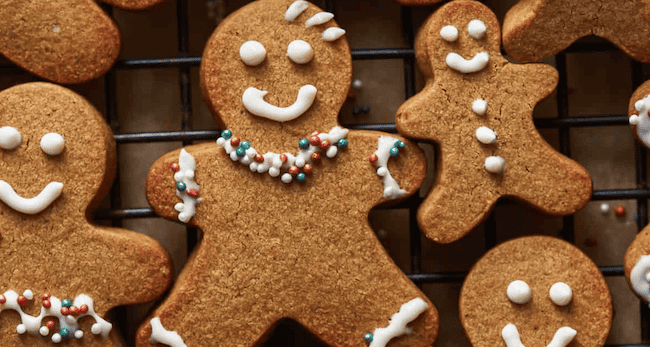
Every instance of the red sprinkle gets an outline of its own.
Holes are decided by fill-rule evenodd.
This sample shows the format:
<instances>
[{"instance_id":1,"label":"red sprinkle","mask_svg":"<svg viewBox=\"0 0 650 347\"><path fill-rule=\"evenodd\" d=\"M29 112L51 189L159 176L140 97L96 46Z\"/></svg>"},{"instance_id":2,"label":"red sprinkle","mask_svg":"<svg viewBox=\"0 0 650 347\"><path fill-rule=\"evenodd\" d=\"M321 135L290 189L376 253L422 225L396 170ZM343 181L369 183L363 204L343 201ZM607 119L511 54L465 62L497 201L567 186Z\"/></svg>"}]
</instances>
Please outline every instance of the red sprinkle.
<instances>
[{"instance_id":1,"label":"red sprinkle","mask_svg":"<svg viewBox=\"0 0 650 347\"><path fill-rule=\"evenodd\" d=\"M264 159L262 155L258 154L256 154L254 158L255 161L259 163L263 163L264 161Z\"/></svg>"},{"instance_id":2,"label":"red sprinkle","mask_svg":"<svg viewBox=\"0 0 650 347\"><path fill-rule=\"evenodd\" d=\"M54 320L49 320L46 322L46 326L49 330L53 330L55 328L55 324L56 324Z\"/></svg>"},{"instance_id":3,"label":"red sprinkle","mask_svg":"<svg viewBox=\"0 0 650 347\"><path fill-rule=\"evenodd\" d=\"M42 301L42 306L47 309L51 308L51 304L50 300L46 299Z\"/></svg>"},{"instance_id":4,"label":"red sprinkle","mask_svg":"<svg viewBox=\"0 0 650 347\"><path fill-rule=\"evenodd\" d=\"M307 174L311 174L313 169L312 165L310 164L305 164L303 168L303 171Z\"/></svg>"},{"instance_id":5,"label":"red sprinkle","mask_svg":"<svg viewBox=\"0 0 650 347\"><path fill-rule=\"evenodd\" d=\"M70 315L75 316L79 315L80 311L80 309L79 308L75 306L71 306L69 309L69 311Z\"/></svg>"},{"instance_id":6,"label":"red sprinkle","mask_svg":"<svg viewBox=\"0 0 650 347\"><path fill-rule=\"evenodd\" d=\"M239 137L234 137L230 140L231 146L236 147L238 147L240 143L240 141L241 141Z\"/></svg>"},{"instance_id":7,"label":"red sprinkle","mask_svg":"<svg viewBox=\"0 0 650 347\"><path fill-rule=\"evenodd\" d=\"M87 313L89 309L88 305L84 304L85 305L81 305L79 309L80 310L80 314L85 314Z\"/></svg>"},{"instance_id":8,"label":"red sprinkle","mask_svg":"<svg viewBox=\"0 0 650 347\"><path fill-rule=\"evenodd\" d=\"M22 306L23 305L25 305L28 301L28 300L25 296L21 295L17 298L17 303Z\"/></svg>"},{"instance_id":9,"label":"red sprinkle","mask_svg":"<svg viewBox=\"0 0 650 347\"><path fill-rule=\"evenodd\" d=\"M177 163L174 163L170 164L170 169L174 172L178 172L180 169L180 165Z\"/></svg>"},{"instance_id":10,"label":"red sprinkle","mask_svg":"<svg viewBox=\"0 0 650 347\"><path fill-rule=\"evenodd\" d=\"M2 295L0 295L0 304L5 304L6 302L6 298Z\"/></svg>"},{"instance_id":11,"label":"red sprinkle","mask_svg":"<svg viewBox=\"0 0 650 347\"><path fill-rule=\"evenodd\" d=\"M279 157L283 164L287 162L288 158L286 154L280 154L280 156Z\"/></svg>"},{"instance_id":12,"label":"red sprinkle","mask_svg":"<svg viewBox=\"0 0 650 347\"><path fill-rule=\"evenodd\" d=\"M622 217L626 214L626 210L624 206L620 205L614 209L614 214L618 217Z\"/></svg>"},{"instance_id":13,"label":"red sprinkle","mask_svg":"<svg viewBox=\"0 0 650 347\"><path fill-rule=\"evenodd\" d=\"M369 158L369 161L374 164L375 163L378 161L378 156L376 154L372 154Z\"/></svg>"},{"instance_id":14,"label":"red sprinkle","mask_svg":"<svg viewBox=\"0 0 650 347\"><path fill-rule=\"evenodd\" d=\"M319 137L314 135L310 137L309 142L312 146L318 146L321 142L321 141Z\"/></svg>"},{"instance_id":15,"label":"red sprinkle","mask_svg":"<svg viewBox=\"0 0 650 347\"><path fill-rule=\"evenodd\" d=\"M314 130L311 134L311 136L315 136L320 134L320 131L318 130Z\"/></svg>"},{"instance_id":16,"label":"red sprinkle","mask_svg":"<svg viewBox=\"0 0 650 347\"><path fill-rule=\"evenodd\" d=\"M291 166L288 170L288 173L292 175L293 176L297 175L299 172L300 171L298 167L294 165L295 166Z\"/></svg>"},{"instance_id":17,"label":"red sprinkle","mask_svg":"<svg viewBox=\"0 0 650 347\"><path fill-rule=\"evenodd\" d=\"M324 150L326 150L331 144L330 140L325 140L320 143L320 148Z\"/></svg>"},{"instance_id":18,"label":"red sprinkle","mask_svg":"<svg viewBox=\"0 0 650 347\"><path fill-rule=\"evenodd\" d=\"M61 310L61 314L65 316L69 315L70 313L70 309L66 307L62 307Z\"/></svg>"},{"instance_id":19,"label":"red sprinkle","mask_svg":"<svg viewBox=\"0 0 650 347\"><path fill-rule=\"evenodd\" d=\"M50 298L50 294L48 293L44 293L43 295L42 293L42 298L43 302L45 300L49 300Z\"/></svg>"},{"instance_id":20,"label":"red sprinkle","mask_svg":"<svg viewBox=\"0 0 650 347\"><path fill-rule=\"evenodd\" d=\"M195 189L190 189L185 193L190 196L195 198L198 197L199 194L197 190Z\"/></svg>"},{"instance_id":21,"label":"red sprinkle","mask_svg":"<svg viewBox=\"0 0 650 347\"><path fill-rule=\"evenodd\" d=\"M312 162L318 162L321 158L321 156L319 152L316 152L312 153L310 157Z\"/></svg>"}]
</instances>

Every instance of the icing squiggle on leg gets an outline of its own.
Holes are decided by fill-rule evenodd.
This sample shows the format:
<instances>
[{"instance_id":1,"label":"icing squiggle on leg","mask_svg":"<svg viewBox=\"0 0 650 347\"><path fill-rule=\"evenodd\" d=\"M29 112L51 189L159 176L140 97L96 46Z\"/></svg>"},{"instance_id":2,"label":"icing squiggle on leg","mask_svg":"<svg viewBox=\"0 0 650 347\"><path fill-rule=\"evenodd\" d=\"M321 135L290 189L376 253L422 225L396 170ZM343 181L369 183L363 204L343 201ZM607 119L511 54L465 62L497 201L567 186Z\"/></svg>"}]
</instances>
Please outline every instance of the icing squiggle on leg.
<instances>
[{"instance_id":1,"label":"icing squiggle on leg","mask_svg":"<svg viewBox=\"0 0 650 347\"><path fill-rule=\"evenodd\" d=\"M151 341L153 343L159 343L167 345L173 347L187 347L183 340L177 332L173 331L169 331L164 328L158 317L156 317L150 320L150 324L152 328Z\"/></svg>"},{"instance_id":2,"label":"icing squiggle on leg","mask_svg":"<svg viewBox=\"0 0 650 347\"><path fill-rule=\"evenodd\" d=\"M378 328L373 331L372 341L368 347L383 347L393 338L409 333L409 329L406 325L417 318L418 316L428 308L428 304L421 298L415 298L406 303L401 306L400 310L391 317L389 325L384 328Z\"/></svg>"}]
</instances>

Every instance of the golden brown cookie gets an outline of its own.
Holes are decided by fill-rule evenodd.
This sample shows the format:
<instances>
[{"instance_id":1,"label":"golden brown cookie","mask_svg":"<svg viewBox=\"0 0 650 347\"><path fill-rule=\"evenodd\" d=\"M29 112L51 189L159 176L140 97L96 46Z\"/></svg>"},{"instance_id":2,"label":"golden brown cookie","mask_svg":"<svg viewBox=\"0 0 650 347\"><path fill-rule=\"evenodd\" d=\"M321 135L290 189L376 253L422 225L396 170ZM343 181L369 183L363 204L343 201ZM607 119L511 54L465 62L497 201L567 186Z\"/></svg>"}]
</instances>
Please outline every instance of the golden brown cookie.
<instances>
[{"instance_id":1,"label":"golden brown cookie","mask_svg":"<svg viewBox=\"0 0 650 347\"><path fill-rule=\"evenodd\" d=\"M603 346L610 330L613 312L611 295L604 278L595 264L575 246L562 240L545 236L531 236L508 241L487 252L471 269L462 287L459 303L460 317L467 336L474 347L487 346L547 346L560 347L571 346L596 347Z\"/></svg>"},{"instance_id":2,"label":"golden brown cookie","mask_svg":"<svg viewBox=\"0 0 650 347\"><path fill-rule=\"evenodd\" d=\"M423 140L435 141L440 147L436 183L418 211L418 222L423 231L436 242L447 243L459 239L486 218L500 196L517 199L545 213L553 215L569 215L584 207L590 198L592 189L591 178L582 166L554 150L540 135L533 123L533 107L552 92L558 80L557 72L551 66L540 64L519 65L510 63L500 55L500 38L499 23L491 10L477 1L459 0L444 5L429 18L419 32L415 44L416 57L420 68L428 80L424 90L408 100L398 110L396 121L398 131L405 136Z\"/></svg>"},{"instance_id":3,"label":"golden brown cookie","mask_svg":"<svg viewBox=\"0 0 650 347\"><path fill-rule=\"evenodd\" d=\"M76 84L100 77L108 71L118 57L121 45L120 34L114 21L104 13L94 0L0 0L0 53L24 69L42 78L61 84ZM104 1L128 9L141 9L163 0L108 0Z\"/></svg>"},{"instance_id":4,"label":"golden brown cookie","mask_svg":"<svg viewBox=\"0 0 650 347\"><path fill-rule=\"evenodd\" d=\"M647 81L636 89L631 97L628 108L628 114L630 115L629 122L631 124L633 132L638 140L647 147L650 147L650 119L648 116L648 111L650 108L650 81Z\"/></svg>"},{"instance_id":5,"label":"golden brown cookie","mask_svg":"<svg viewBox=\"0 0 650 347\"><path fill-rule=\"evenodd\" d=\"M90 224L95 206L107 193L114 176L115 166L115 145L112 134L102 117L89 102L68 89L47 83L32 83L16 86L0 92L0 216L0 248L0 262L5 270L0 273L0 346L51 346L53 342L70 339L78 346L121 346L119 335L106 316L107 311L119 305L148 302L162 294L170 283L172 275L171 260L162 246L148 236L123 229Z\"/></svg>"},{"instance_id":6,"label":"golden brown cookie","mask_svg":"<svg viewBox=\"0 0 650 347\"><path fill-rule=\"evenodd\" d=\"M160 4L168 0L100 0L103 2L109 4L113 6L127 10L140 10L147 9Z\"/></svg>"},{"instance_id":7,"label":"golden brown cookie","mask_svg":"<svg viewBox=\"0 0 650 347\"><path fill-rule=\"evenodd\" d=\"M647 304L650 300L650 276L648 276L650 269L650 227L646 226L636 237L634 241L631 243L626 252L624 262L624 273L632 291Z\"/></svg>"},{"instance_id":8,"label":"golden brown cookie","mask_svg":"<svg viewBox=\"0 0 650 347\"><path fill-rule=\"evenodd\" d=\"M147 181L147 197L155 212L168 219L186 221L204 231L204 236L167 299L155 310L150 321L138 330L137 346L150 346L152 341L173 346L212 346L216 340L223 346L257 346L283 318L294 319L328 345L339 346L373 346L431 346L438 333L438 316L435 307L392 261L373 234L367 215L374 206L415 193L425 176L425 158L416 145L385 133L343 129L336 119L351 82L351 58L349 45L331 16L305 1L263 0L246 5L222 22L207 43L201 68L203 92L221 124L227 128L217 142L185 147L162 156L151 167Z\"/></svg>"},{"instance_id":9,"label":"golden brown cookie","mask_svg":"<svg viewBox=\"0 0 650 347\"><path fill-rule=\"evenodd\" d=\"M581 1L557 0L523 0L511 8L505 16L503 27L503 45L509 56L520 62L534 62L551 56L561 51L581 37L595 35L610 41L634 59L643 62L650 62L650 1L646 0L585 0Z\"/></svg>"}]
</instances>

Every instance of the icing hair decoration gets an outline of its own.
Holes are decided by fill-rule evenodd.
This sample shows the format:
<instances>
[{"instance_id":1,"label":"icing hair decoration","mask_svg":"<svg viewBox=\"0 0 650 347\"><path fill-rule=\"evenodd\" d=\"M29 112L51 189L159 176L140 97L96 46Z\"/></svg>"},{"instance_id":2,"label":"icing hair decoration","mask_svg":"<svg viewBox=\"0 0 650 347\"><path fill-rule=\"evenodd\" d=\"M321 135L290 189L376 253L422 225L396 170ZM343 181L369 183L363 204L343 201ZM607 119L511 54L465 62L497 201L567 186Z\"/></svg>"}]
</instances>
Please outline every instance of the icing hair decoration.
<instances>
[{"instance_id":1,"label":"icing hair decoration","mask_svg":"<svg viewBox=\"0 0 650 347\"><path fill-rule=\"evenodd\" d=\"M309 18L305 23L305 27L310 27L323 24L331 20L334 16L334 14L327 12L320 12Z\"/></svg>"},{"instance_id":2,"label":"icing hair decoration","mask_svg":"<svg viewBox=\"0 0 650 347\"><path fill-rule=\"evenodd\" d=\"M292 22L309 7L309 3L307 1L299 0L292 3L284 14L285 21ZM319 12L305 21L305 26L308 27L324 24L331 20L334 16L334 14L327 12ZM321 37L324 41L332 42L338 39L346 33L345 30L338 27L331 27L324 30Z\"/></svg>"},{"instance_id":3,"label":"icing hair decoration","mask_svg":"<svg viewBox=\"0 0 650 347\"><path fill-rule=\"evenodd\" d=\"M292 3L287 10L284 15L285 19L286 20L290 22L294 21L298 16L308 8L308 1L299 0Z\"/></svg>"}]
</instances>

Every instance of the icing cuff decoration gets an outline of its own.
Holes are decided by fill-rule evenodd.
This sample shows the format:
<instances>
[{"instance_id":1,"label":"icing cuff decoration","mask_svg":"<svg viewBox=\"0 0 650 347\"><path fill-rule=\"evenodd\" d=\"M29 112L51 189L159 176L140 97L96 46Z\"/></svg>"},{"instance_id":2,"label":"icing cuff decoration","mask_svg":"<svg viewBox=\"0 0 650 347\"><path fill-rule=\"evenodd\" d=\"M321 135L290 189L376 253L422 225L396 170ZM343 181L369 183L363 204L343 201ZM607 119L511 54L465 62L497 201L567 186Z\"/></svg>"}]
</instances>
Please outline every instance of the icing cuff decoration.
<instances>
[{"instance_id":1,"label":"icing cuff decoration","mask_svg":"<svg viewBox=\"0 0 650 347\"><path fill-rule=\"evenodd\" d=\"M187 223L195 214L195 205L201 202L201 198L198 197L199 193L199 186L194 180L194 175L196 168L196 163L195 158L184 149L182 149L179 155L179 159L178 163L172 163L170 167L174 174L174 178L176 182L176 195L184 201L175 204L174 209L179 212L178 219L182 222Z\"/></svg>"},{"instance_id":2,"label":"icing cuff decoration","mask_svg":"<svg viewBox=\"0 0 650 347\"><path fill-rule=\"evenodd\" d=\"M640 258L631 271L630 276L630 280L633 289L636 294L643 298L646 302L650 302L650 255L645 255Z\"/></svg>"},{"instance_id":3,"label":"icing cuff decoration","mask_svg":"<svg viewBox=\"0 0 650 347\"><path fill-rule=\"evenodd\" d=\"M639 139L648 147L650 147L650 119L648 116L648 111L650 108L650 94L642 99L635 102L635 108L639 115L631 115L629 118L629 123L636 126L636 132Z\"/></svg>"},{"instance_id":4,"label":"icing cuff decoration","mask_svg":"<svg viewBox=\"0 0 650 347\"><path fill-rule=\"evenodd\" d=\"M327 158L333 158L338 154L338 150L347 148L348 142L346 137L349 130L336 125L329 133L321 133L317 131L311 134L309 139L304 138L298 141L299 151L295 156L289 152L281 154L270 152L261 155L254 149L248 141L242 141L237 137L233 137L232 131L227 129L221 133L221 137L217 139L217 145L223 147L232 160L249 167L252 172L262 173L267 172L272 177L281 177L281 181L288 184L295 178L298 182L304 182L313 169L312 164L321 160L321 151L325 151ZM285 173L280 176L282 169L286 169Z\"/></svg>"},{"instance_id":5,"label":"icing cuff decoration","mask_svg":"<svg viewBox=\"0 0 650 347\"><path fill-rule=\"evenodd\" d=\"M171 347L187 347L181 337L177 332L173 331L169 331L165 329L160 321L160 318L156 317L150 320L150 324L152 329L151 340L152 343L158 343L167 345Z\"/></svg>"},{"instance_id":6,"label":"icing cuff decoration","mask_svg":"<svg viewBox=\"0 0 650 347\"><path fill-rule=\"evenodd\" d=\"M84 334L82 330L78 330L78 319L85 316L91 316L95 319L96 323L92 325L91 332L96 335L100 334L106 339L109 333L112 328L112 324L104 320L95 313L92 298L84 294L80 294L72 301L68 299L61 300L48 294L42 294L42 305L40 314L34 317L23 312L21 306L26 304L28 300L33 300L33 292L29 290L24 291L23 295L18 295L14 290L9 290L0 296L0 311L10 309L15 311L20 315L21 323L15 327L18 334L23 334L27 332L34 334L38 333L43 336L47 336L55 329L56 325L55 320L48 320L45 325L41 326L43 318L48 317L57 317L59 324L59 331L52 334L51 339L54 343L58 343L65 339L73 336L78 339L82 338Z\"/></svg>"},{"instance_id":7,"label":"icing cuff decoration","mask_svg":"<svg viewBox=\"0 0 650 347\"><path fill-rule=\"evenodd\" d=\"M384 347L393 338L406 334L410 334L412 330L406 326L406 325L414 320L423 312L428 308L428 304L421 298L415 298L404 304L400 308L399 312L395 313L390 319L389 325L384 328L378 328L373 331L372 336L367 335L363 338L371 341L369 347Z\"/></svg>"},{"instance_id":8,"label":"icing cuff decoration","mask_svg":"<svg viewBox=\"0 0 650 347\"><path fill-rule=\"evenodd\" d=\"M400 188L398 183L391 175L387 166L389 158L392 157L398 156L400 148L405 148L406 144L402 141L393 137L387 136L381 136L378 141L378 149L369 157L370 162L379 167L377 170L377 174L383 178L384 188L383 197L390 199L395 199L400 197L407 193L407 191Z\"/></svg>"},{"instance_id":9,"label":"icing cuff decoration","mask_svg":"<svg viewBox=\"0 0 650 347\"><path fill-rule=\"evenodd\" d=\"M546 347L566 347L573 339L577 333L577 331L569 327L564 326L557 330L551 342ZM507 347L525 347L522 342L518 331L515 325L509 322L502 330L502 336Z\"/></svg>"},{"instance_id":10,"label":"icing cuff decoration","mask_svg":"<svg viewBox=\"0 0 650 347\"><path fill-rule=\"evenodd\" d=\"M10 207L19 212L26 214L37 214L45 209L55 200L60 196L63 187L63 183L57 182L51 182L35 197L27 199L18 195L10 184L4 181L0 180L0 200L7 204Z\"/></svg>"}]
</instances>

